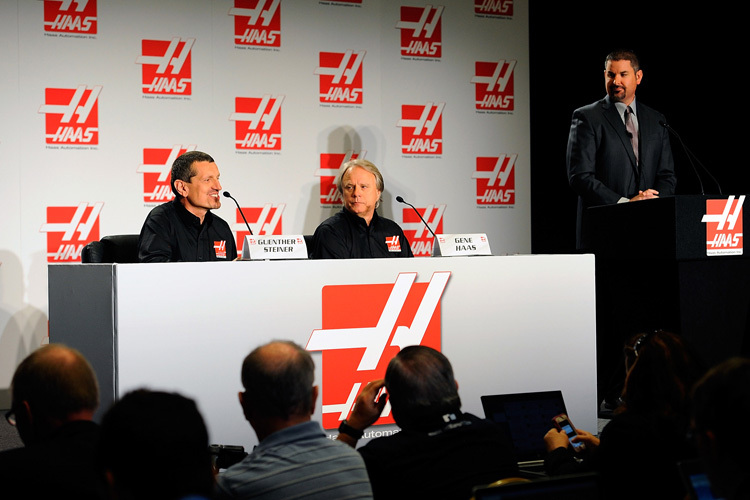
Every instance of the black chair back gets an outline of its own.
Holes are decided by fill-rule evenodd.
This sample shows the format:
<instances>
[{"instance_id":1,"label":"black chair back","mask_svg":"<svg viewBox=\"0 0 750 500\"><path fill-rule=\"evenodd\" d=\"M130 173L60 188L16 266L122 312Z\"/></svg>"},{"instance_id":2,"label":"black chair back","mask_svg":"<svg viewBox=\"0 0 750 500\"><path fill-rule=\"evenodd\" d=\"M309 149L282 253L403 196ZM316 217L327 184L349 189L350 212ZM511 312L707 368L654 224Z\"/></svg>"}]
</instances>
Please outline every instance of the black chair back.
<instances>
[{"instance_id":1,"label":"black chair back","mask_svg":"<svg viewBox=\"0 0 750 500\"><path fill-rule=\"evenodd\" d=\"M97 241L91 242L82 249L81 256L82 263L138 263L138 234L125 234L123 235L112 235L106 236Z\"/></svg>"}]
</instances>

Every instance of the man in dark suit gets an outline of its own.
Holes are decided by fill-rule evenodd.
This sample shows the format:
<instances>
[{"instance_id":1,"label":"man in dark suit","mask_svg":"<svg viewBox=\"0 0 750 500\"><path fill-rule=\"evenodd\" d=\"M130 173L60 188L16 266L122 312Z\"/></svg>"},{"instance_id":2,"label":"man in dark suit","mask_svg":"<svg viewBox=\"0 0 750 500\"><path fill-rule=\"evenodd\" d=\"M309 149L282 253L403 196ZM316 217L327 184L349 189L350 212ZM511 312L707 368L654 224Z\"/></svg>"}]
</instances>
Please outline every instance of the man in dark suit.
<instances>
[{"instance_id":1,"label":"man in dark suit","mask_svg":"<svg viewBox=\"0 0 750 500\"><path fill-rule=\"evenodd\" d=\"M672 152L667 129L658 123L666 120L662 114L636 101L635 92L643 77L637 57L632 51L621 50L610 53L605 60L604 78L607 96L601 100L575 110L573 114L567 149L567 170L570 185L578 195L577 242L578 249L587 249L591 243L586 212L588 207L649 199L664 196L674 195L676 182Z\"/></svg>"}]
</instances>

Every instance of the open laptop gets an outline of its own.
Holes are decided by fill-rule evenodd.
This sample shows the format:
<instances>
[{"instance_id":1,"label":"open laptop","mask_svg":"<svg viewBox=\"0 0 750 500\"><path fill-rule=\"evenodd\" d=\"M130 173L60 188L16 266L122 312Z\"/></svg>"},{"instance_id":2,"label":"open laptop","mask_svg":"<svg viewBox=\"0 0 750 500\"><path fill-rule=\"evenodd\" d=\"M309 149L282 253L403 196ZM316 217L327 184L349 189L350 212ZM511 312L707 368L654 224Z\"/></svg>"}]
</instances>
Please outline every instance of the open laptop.
<instances>
[{"instance_id":1,"label":"open laptop","mask_svg":"<svg viewBox=\"0 0 750 500\"><path fill-rule=\"evenodd\" d=\"M487 419L499 424L505 431L508 439L512 444L520 470L543 471L543 463L546 452L543 436L553 427L552 418L559 414L567 413L561 391L550 391L508 394L486 395L481 397L481 402Z\"/></svg>"}]
</instances>

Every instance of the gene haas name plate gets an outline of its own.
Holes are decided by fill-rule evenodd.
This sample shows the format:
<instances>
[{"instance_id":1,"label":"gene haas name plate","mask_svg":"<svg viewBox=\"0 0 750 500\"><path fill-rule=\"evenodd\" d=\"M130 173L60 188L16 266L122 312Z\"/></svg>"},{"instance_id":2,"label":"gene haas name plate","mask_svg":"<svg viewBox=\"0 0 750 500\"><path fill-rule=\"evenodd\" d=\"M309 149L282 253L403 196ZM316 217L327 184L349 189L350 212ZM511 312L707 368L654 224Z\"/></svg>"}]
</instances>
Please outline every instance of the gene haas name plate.
<instances>
[{"instance_id":1,"label":"gene haas name plate","mask_svg":"<svg viewBox=\"0 0 750 500\"><path fill-rule=\"evenodd\" d=\"M433 246L434 256L462 256L491 255L490 246L486 234L482 233L474 234L437 234L435 240L436 244Z\"/></svg>"}]
</instances>

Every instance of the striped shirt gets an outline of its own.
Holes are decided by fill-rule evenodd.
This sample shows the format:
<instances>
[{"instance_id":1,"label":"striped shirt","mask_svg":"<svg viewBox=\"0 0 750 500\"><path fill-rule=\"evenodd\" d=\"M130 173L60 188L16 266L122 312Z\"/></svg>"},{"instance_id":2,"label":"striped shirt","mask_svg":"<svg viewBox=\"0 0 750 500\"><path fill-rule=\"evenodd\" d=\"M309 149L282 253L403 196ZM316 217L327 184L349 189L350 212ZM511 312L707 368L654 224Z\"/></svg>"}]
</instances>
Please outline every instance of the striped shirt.
<instances>
[{"instance_id":1,"label":"striped shirt","mask_svg":"<svg viewBox=\"0 0 750 500\"><path fill-rule=\"evenodd\" d=\"M290 500L299 498L314 499L372 499L372 493L367 472L361 456L352 448L340 442L328 439L318 421L310 421L275 432L266 438L242 461L229 468L217 477L218 497L223 498L274 500L279 499Z\"/></svg>"}]
</instances>

